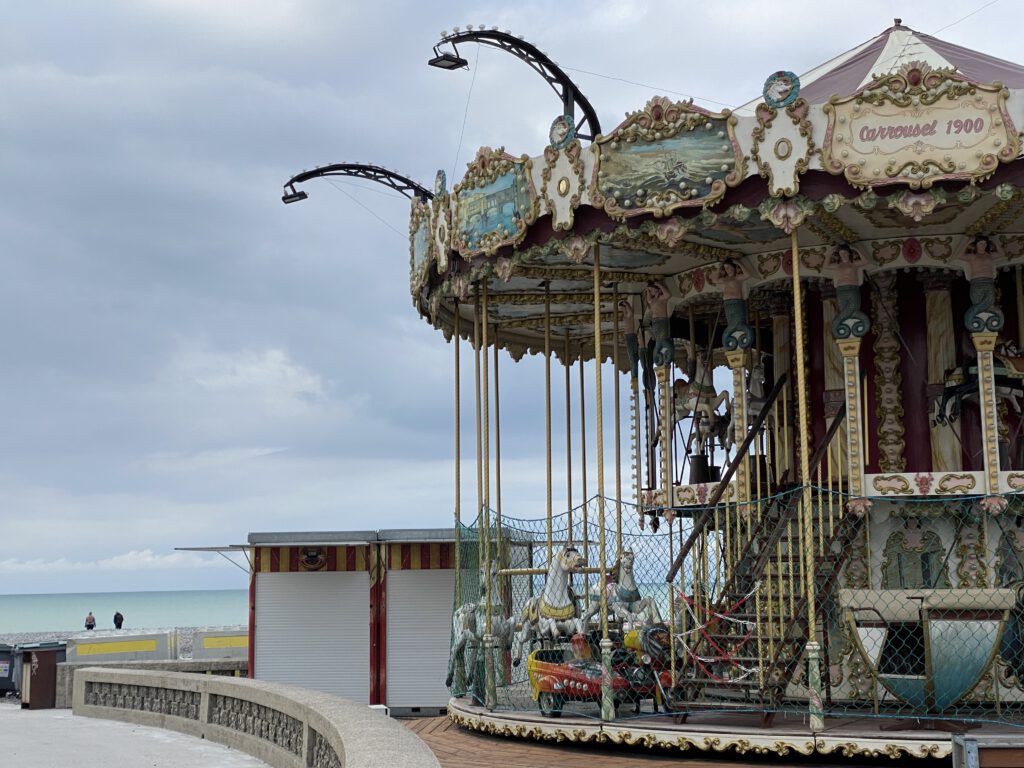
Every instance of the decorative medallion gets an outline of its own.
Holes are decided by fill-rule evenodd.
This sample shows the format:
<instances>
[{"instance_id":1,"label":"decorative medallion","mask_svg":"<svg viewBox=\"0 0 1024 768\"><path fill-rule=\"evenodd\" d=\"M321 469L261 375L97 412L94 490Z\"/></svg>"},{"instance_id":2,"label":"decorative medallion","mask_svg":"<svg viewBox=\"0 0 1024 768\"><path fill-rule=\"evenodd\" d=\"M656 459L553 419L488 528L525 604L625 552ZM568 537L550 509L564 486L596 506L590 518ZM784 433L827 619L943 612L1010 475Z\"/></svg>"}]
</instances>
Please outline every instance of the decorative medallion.
<instances>
[{"instance_id":1,"label":"decorative medallion","mask_svg":"<svg viewBox=\"0 0 1024 768\"><path fill-rule=\"evenodd\" d=\"M503 147L496 150L484 146L470 165L464 178L455 188L455 221L454 246L464 257L472 257L493 254L502 247L518 244L525 237L528 226L535 221L537 213L536 193L530 179L531 159L526 155L516 158L504 152Z\"/></svg>"},{"instance_id":2,"label":"decorative medallion","mask_svg":"<svg viewBox=\"0 0 1024 768\"><path fill-rule=\"evenodd\" d=\"M553 120L549 132L549 142L551 147L556 150L561 150L567 148L576 138L576 131L574 119L571 115L560 115Z\"/></svg>"},{"instance_id":3,"label":"decorative medallion","mask_svg":"<svg viewBox=\"0 0 1024 768\"><path fill-rule=\"evenodd\" d=\"M1010 92L999 84L985 85L969 82L964 76L950 69L933 70L926 62L910 62L895 73L881 77L852 96L834 97L822 108L829 120L822 149L822 167L834 174L843 174L852 185L863 187L905 182L912 189L927 189L940 180L982 181L993 174L999 163L1015 160L1022 145L1005 105Z\"/></svg>"},{"instance_id":4,"label":"decorative medallion","mask_svg":"<svg viewBox=\"0 0 1024 768\"><path fill-rule=\"evenodd\" d=\"M433 234L432 243L433 255L436 262L438 273L444 273L448 268L448 258L451 245L451 199L446 187L446 175L444 170L439 169L435 177L435 192L432 205L433 212L432 219L432 228Z\"/></svg>"},{"instance_id":5,"label":"decorative medallion","mask_svg":"<svg viewBox=\"0 0 1024 768\"><path fill-rule=\"evenodd\" d=\"M552 228L556 231L570 230L573 225L575 209L579 206L584 185L584 172L582 158L582 146L575 136L574 124L570 116L564 115L555 119L551 129L551 145L544 149L545 165L541 173L542 181L540 196L552 218Z\"/></svg>"},{"instance_id":6,"label":"decorative medallion","mask_svg":"<svg viewBox=\"0 0 1024 768\"><path fill-rule=\"evenodd\" d=\"M777 120L779 112L777 107L767 102L758 106L756 113L758 124L752 132L753 142L751 150L751 158L757 166L760 175L768 180L770 194L774 196L793 196L799 191L799 176L806 172L815 149L807 101L795 98L785 101L788 120ZM762 154L764 147L772 147L771 153Z\"/></svg>"},{"instance_id":7,"label":"decorative medallion","mask_svg":"<svg viewBox=\"0 0 1024 768\"><path fill-rule=\"evenodd\" d=\"M590 190L591 203L618 220L651 212L655 217L665 217L679 207L706 207L721 199L727 187L736 186L745 175L745 161L735 136L736 119L728 110L714 114L693 106L692 102L674 102L664 97L655 97L649 101L644 110L629 114L624 122L609 135L599 138L594 145L598 151L596 176Z\"/></svg>"},{"instance_id":8,"label":"decorative medallion","mask_svg":"<svg viewBox=\"0 0 1024 768\"><path fill-rule=\"evenodd\" d=\"M430 231L431 209L430 204L415 195L412 200L409 231L410 239L410 288L413 294L417 294L424 284L426 279L433 250Z\"/></svg>"},{"instance_id":9,"label":"decorative medallion","mask_svg":"<svg viewBox=\"0 0 1024 768\"><path fill-rule=\"evenodd\" d=\"M801 86L799 78L796 74L788 71L777 71L768 77L763 88L763 98L768 107L775 109L787 107L794 103L799 96Z\"/></svg>"}]
</instances>

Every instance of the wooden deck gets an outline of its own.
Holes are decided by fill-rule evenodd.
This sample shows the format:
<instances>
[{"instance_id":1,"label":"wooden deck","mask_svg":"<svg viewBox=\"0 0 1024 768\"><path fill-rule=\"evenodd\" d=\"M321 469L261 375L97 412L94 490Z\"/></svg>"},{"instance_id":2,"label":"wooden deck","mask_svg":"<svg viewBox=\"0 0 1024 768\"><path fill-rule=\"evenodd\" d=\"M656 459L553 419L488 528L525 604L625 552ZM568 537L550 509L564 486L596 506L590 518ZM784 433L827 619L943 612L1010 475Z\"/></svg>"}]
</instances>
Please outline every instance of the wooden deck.
<instances>
[{"instance_id":1,"label":"wooden deck","mask_svg":"<svg viewBox=\"0 0 1024 768\"><path fill-rule=\"evenodd\" d=\"M655 766L684 765L688 768L758 768L799 765L839 766L846 768L897 764L892 760L878 761L848 760L824 758L795 760L764 757L752 757L745 759L704 755L681 755L677 752L653 752L649 749L608 744L599 746L543 743L524 739L488 735L460 728L445 716L409 719L403 721L408 728L418 734L434 753L443 768L480 768L484 766L499 766L503 768L539 768L543 766L557 766L561 768L597 768ZM948 761L917 761L909 761L916 766L948 765Z\"/></svg>"}]
</instances>

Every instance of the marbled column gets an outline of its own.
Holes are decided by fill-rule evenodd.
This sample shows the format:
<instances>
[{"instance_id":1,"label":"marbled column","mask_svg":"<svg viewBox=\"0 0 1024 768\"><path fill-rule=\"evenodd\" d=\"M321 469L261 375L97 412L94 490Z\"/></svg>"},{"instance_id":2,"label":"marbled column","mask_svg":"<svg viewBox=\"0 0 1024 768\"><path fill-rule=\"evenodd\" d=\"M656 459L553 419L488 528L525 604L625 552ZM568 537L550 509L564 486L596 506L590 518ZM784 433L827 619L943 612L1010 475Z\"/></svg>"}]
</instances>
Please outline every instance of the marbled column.
<instances>
[{"instance_id":1,"label":"marbled column","mask_svg":"<svg viewBox=\"0 0 1024 768\"><path fill-rule=\"evenodd\" d=\"M748 349L738 349L726 352L726 357L733 376L733 388L734 396L732 406L732 423L734 431L734 440L738 449L745 437L748 429L746 387L745 374L750 355ZM742 503L748 501L749 451L739 463L736 470L735 477L738 501Z\"/></svg>"},{"instance_id":2,"label":"marbled column","mask_svg":"<svg viewBox=\"0 0 1024 768\"><path fill-rule=\"evenodd\" d=\"M872 324L875 329L874 356L875 370L878 464L880 472L902 472L906 470L902 391L902 377L900 366L901 343L898 334L898 304L896 286L897 272L889 271L876 274L873 281L878 290L872 292Z\"/></svg>"},{"instance_id":3,"label":"marbled column","mask_svg":"<svg viewBox=\"0 0 1024 768\"><path fill-rule=\"evenodd\" d=\"M986 494L997 494L999 489L999 471L998 440L993 353L997 337L996 330L970 334L977 352L979 390L979 408L981 417Z\"/></svg>"},{"instance_id":4,"label":"marbled column","mask_svg":"<svg viewBox=\"0 0 1024 768\"><path fill-rule=\"evenodd\" d=\"M927 349L927 377L929 398L940 397L946 373L956 366L956 342L950 290L956 276L947 272L934 273L919 273L918 278L924 287L926 302ZM961 448L952 428L933 424L930 428L932 467L935 472L961 471L963 467Z\"/></svg>"}]
</instances>

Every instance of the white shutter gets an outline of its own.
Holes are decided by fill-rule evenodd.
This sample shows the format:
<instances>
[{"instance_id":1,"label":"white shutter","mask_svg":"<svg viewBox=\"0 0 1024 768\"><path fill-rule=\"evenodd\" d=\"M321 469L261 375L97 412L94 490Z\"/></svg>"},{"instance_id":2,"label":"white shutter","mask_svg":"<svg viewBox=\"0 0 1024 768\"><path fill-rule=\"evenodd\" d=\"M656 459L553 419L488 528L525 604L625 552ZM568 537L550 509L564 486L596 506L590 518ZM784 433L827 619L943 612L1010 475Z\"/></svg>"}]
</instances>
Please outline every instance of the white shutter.
<instances>
[{"instance_id":1,"label":"white shutter","mask_svg":"<svg viewBox=\"0 0 1024 768\"><path fill-rule=\"evenodd\" d=\"M363 703L369 703L369 578L367 572L316 572L312 573L256 573L255 677L260 680L297 685L325 692Z\"/></svg>"},{"instance_id":2,"label":"white shutter","mask_svg":"<svg viewBox=\"0 0 1024 768\"><path fill-rule=\"evenodd\" d=\"M387 704L390 708L445 707L451 697L443 682L447 672L454 588L454 569L432 570L388 571L387 576Z\"/></svg>"}]
</instances>

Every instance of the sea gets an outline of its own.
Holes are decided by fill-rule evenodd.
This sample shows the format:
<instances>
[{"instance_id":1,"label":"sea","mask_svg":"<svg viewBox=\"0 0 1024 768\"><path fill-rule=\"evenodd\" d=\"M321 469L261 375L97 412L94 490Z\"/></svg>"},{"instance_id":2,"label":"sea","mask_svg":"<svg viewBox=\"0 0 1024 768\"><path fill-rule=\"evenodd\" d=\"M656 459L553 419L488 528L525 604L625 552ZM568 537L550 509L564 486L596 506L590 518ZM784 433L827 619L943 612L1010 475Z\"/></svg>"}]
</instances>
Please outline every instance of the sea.
<instances>
[{"instance_id":1,"label":"sea","mask_svg":"<svg viewBox=\"0 0 1024 768\"><path fill-rule=\"evenodd\" d=\"M85 615L91 611L96 619L96 629L114 629L113 618L116 611L124 616L123 628L133 630L184 627L212 627L246 625L248 621L248 591L244 589L202 590L0 595L0 636L39 633L67 634L84 630Z\"/></svg>"}]
</instances>

